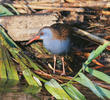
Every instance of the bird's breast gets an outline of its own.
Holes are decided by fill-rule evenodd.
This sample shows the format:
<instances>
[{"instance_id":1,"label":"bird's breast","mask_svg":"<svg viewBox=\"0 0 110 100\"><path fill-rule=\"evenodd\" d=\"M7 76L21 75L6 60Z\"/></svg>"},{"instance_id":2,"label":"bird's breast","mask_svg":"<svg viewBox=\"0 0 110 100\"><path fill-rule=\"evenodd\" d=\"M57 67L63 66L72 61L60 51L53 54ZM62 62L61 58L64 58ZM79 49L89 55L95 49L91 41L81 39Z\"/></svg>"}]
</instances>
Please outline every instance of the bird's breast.
<instances>
[{"instance_id":1,"label":"bird's breast","mask_svg":"<svg viewBox=\"0 0 110 100\"><path fill-rule=\"evenodd\" d=\"M49 51L54 54L60 54L67 53L70 47L70 40L69 39L63 40L53 40L49 39L51 40L47 39L44 39L43 42L44 47Z\"/></svg>"}]
</instances>

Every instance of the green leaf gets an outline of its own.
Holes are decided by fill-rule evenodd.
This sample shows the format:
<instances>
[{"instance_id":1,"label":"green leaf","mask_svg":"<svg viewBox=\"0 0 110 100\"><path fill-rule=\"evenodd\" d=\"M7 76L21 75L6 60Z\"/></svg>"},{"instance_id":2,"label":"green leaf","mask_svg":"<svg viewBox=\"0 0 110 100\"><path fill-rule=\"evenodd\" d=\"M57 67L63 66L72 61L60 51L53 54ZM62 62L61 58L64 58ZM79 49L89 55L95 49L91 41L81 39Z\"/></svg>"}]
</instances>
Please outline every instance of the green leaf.
<instances>
[{"instance_id":1,"label":"green leaf","mask_svg":"<svg viewBox=\"0 0 110 100\"><path fill-rule=\"evenodd\" d=\"M8 48L13 47L19 49L20 49L16 44L7 34L4 29L0 26L0 33L1 35L0 36L4 39L2 40L3 44L4 45ZM5 42L5 40L6 40L6 41Z\"/></svg>"},{"instance_id":2,"label":"green leaf","mask_svg":"<svg viewBox=\"0 0 110 100\"><path fill-rule=\"evenodd\" d=\"M86 61L85 63L87 66L90 62L91 64L91 61L97 57L104 51L106 47L110 45L110 42L106 42L108 43L104 43L104 44L99 46L96 50L92 51L90 55Z\"/></svg>"},{"instance_id":3,"label":"green leaf","mask_svg":"<svg viewBox=\"0 0 110 100\"><path fill-rule=\"evenodd\" d=\"M37 82L36 82L32 76L30 69L26 68L23 72L23 74L25 78L29 85L38 86L39 86Z\"/></svg>"},{"instance_id":4,"label":"green leaf","mask_svg":"<svg viewBox=\"0 0 110 100\"><path fill-rule=\"evenodd\" d=\"M29 85L39 86L39 82L38 84L36 81L33 77L32 71L25 65L19 56L17 52L13 50L13 53L11 53L14 58L19 62L20 66L22 72L24 77L25 77L26 80Z\"/></svg>"},{"instance_id":5,"label":"green leaf","mask_svg":"<svg viewBox=\"0 0 110 100\"><path fill-rule=\"evenodd\" d=\"M3 49L0 41L0 84L1 86L4 85L7 80L6 68L5 67L3 56Z\"/></svg>"},{"instance_id":6,"label":"green leaf","mask_svg":"<svg viewBox=\"0 0 110 100\"><path fill-rule=\"evenodd\" d=\"M16 11L14 12L18 15L20 15L18 11L10 4L9 3L5 3L5 5L6 5L12 9L14 11Z\"/></svg>"},{"instance_id":7,"label":"green leaf","mask_svg":"<svg viewBox=\"0 0 110 100\"><path fill-rule=\"evenodd\" d=\"M80 92L80 91L71 84L66 84L68 85L63 86L64 90L70 95L73 100L86 100L85 96L81 93Z\"/></svg>"},{"instance_id":8,"label":"green leaf","mask_svg":"<svg viewBox=\"0 0 110 100\"><path fill-rule=\"evenodd\" d=\"M108 90L99 86L96 85L96 88L100 91L103 96L109 99L110 99L110 90Z\"/></svg>"},{"instance_id":9,"label":"green leaf","mask_svg":"<svg viewBox=\"0 0 110 100\"><path fill-rule=\"evenodd\" d=\"M11 73L13 77L12 79L18 81L19 81L19 77L17 73L17 70L16 65L13 61L10 54L9 53L7 48L4 48L6 56L5 59L7 56L7 58L9 65Z\"/></svg>"},{"instance_id":10,"label":"green leaf","mask_svg":"<svg viewBox=\"0 0 110 100\"><path fill-rule=\"evenodd\" d=\"M49 93L53 95L56 99L61 100L72 100L72 99L64 90L56 80L52 79L50 81L45 83L45 87L48 91Z\"/></svg>"},{"instance_id":11,"label":"green leaf","mask_svg":"<svg viewBox=\"0 0 110 100\"><path fill-rule=\"evenodd\" d=\"M19 51L19 55L21 55L21 58L23 59L21 59L23 62L24 63L28 66L35 69L35 70L39 70L42 69L43 71L43 68L37 64L32 61L31 58L30 59L27 55L23 54L22 50L20 53Z\"/></svg>"},{"instance_id":12,"label":"green leaf","mask_svg":"<svg viewBox=\"0 0 110 100\"><path fill-rule=\"evenodd\" d=\"M0 5L0 16L4 16L11 15L15 15L7 9L7 8L2 5Z\"/></svg>"},{"instance_id":13,"label":"green leaf","mask_svg":"<svg viewBox=\"0 0 110 100\"><path fill-rule=\"evenodd\" d=\"M13 76L11 68L9 62L8 58L6 54L8 54L5 52L7 52L5 47L3 45L2 48L3 49L2 52L3 50L2 55L4 61L3 62L5 66L5 69L7 74L7 78L13 80Z\"/></svg>"},{"instance_id":14,"label":"green leaf","mask_svg":"<svg viewBox=\"0 0 110 100\"><path fill-rule=\"evenodd\" d=\"M80 78L77 78L74 80L85 86L89 88L93 93L99 97L99 98L104 99L102 92L99 91L101 90L95 87L97 86L93 84L92 81L87 78L83 73L79 73Z\"/></svg>"},{"instance_id":15,"label":"green leaf","mask_svg":"<svg viewBox=\"0 0 110 100\"><path fill-rule=\"evenodd\" d=\"M104 73L90 68L86 67L86 69L85 70L90 74L98 78L99 79L104 81L110 84L110 76L109 76Z\"/></svg>"},{"instance_id":16,"label":"green leaf","mask_svg":"<svg viewBox=\"0 0 110 100\"><path fill-rule=\"evenodd\" d=\"M109 99L110 99L110 90L108 90L99 86L96 84L94 84L95 87L100 94L105 97ZM90 90L94 91L96 91L91 89L92 87L90 88L89 84L87 84L85 80L83 80L80 78L76 78L75 80L84 86L88 87ZM92 92L95 94L99 97L101 96L98 96L96 92ZM103 97L102 99L104 99ZM93 88L94 89L94 86Z\"/></svg>"},{"instance_id":17,"label":"green leaf","mask_svg":"<svg viewBox=\"0 0 110 100\"><path fill-rule=\"evenodd\" d=\"M87 65L92 62L92 61L95 57L95 50L93 50L90 54L88 58L85 63Z\"/></svg>"}]
</instances>

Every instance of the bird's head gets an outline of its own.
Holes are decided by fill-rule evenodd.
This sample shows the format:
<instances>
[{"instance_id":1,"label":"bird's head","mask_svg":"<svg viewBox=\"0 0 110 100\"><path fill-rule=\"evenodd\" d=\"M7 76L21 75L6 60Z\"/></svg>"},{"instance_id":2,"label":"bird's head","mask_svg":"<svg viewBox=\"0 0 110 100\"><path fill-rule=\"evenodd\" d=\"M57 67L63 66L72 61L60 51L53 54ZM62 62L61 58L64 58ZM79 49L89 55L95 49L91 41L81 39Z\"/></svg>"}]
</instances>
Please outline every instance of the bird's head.
<instances>
[{"instance_id":1,"label":"bird's head","mask_svg":"<svg viewBox=\"0 0 110 100\"><path fill-rule=\"evenodd\" d=\"M48 39L52 39L53 36L52 33L51 29L49 27L45 27L41 29L40 30L37 35L30 40L26 43L27 45L31 43L36 40L43 40Z\"/></svg>"}]
</instances>

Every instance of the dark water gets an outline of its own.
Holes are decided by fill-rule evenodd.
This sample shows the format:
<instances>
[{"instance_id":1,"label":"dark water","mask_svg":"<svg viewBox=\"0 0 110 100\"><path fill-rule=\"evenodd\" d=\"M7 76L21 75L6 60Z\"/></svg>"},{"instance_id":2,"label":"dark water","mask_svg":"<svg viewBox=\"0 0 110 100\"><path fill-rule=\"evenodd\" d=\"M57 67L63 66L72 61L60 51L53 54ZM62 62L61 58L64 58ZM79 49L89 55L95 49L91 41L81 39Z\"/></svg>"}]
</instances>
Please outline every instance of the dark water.
<instances>
[{"instance_id":1,"label":"dark water","mask_svg":"<svg viewBox=\"0 0 110 100\"><path fill-rule=\"evenodd\" d=\"M13 88L6 88L0 89L0 100L51 100L51 97L53 96L48 96L44 95L39 92L40 93L36 93L38 92L37 90L35 94L34 94L30 92L29 94L28 88L29 90L28 86L27 88L22 87L24 88L20 89L22 88L18 86L14 86Z\"/></svg>"},{"instance_id":2,"label":"dark water","mask_svg":"<svg viewBox=\"0 0 110 100\"><path fill-rule=\"evenodd\" d=\"M44 88L39 87L39 88L35 86L28 86L28 85L23 83L22 85L20 82L20 84L13 81L8 81L10 82L5 82L5 84L2 83L4 82L0 82L0 100L57 100L51 96ZM74 87L76 87L85 95L87 100L101 100L95 96L91 91L86 88L81 86L81 85L78 84Z\"/></svg>"},{"instance_id":3,"label":"dark water","mask_svg":"<svg viewBox=\"0 0 110 100\"><path fill-rule=\"evenodd\" d=\"M0 80L0 100L51 100L51 96L52 97L47 91L43 91L43 89L41 87L31 86L28 85L23 83L22 85L20 82L20 84L14 81L10 81Z\"/></svg>"}]
</instances>

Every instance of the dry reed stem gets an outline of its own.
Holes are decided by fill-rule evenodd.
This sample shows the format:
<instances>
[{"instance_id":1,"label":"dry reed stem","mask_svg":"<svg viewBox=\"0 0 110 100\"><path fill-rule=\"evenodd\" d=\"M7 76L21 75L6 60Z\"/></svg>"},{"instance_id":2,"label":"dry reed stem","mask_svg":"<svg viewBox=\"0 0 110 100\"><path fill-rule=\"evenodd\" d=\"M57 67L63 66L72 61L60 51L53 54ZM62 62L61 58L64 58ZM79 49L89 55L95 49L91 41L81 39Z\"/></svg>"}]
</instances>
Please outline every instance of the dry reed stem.
<instances>
[{"instance_id":1,"label":"dry reed stem","mask_svg":"<svg viewBox=\"0 0 110 100\"><path fill-rule=\"evenodd\" d=\"M43 5L45 9L46 7L45 6L53 8L51 7L61 7L59 8L63 7L61 8L68 7L66 8L71 7L95 7L108 8L110 7L110 2L108 1L75 1L72 3L48 3L44 2L46 3L34 2L24 2L20 1L22 2L17 2L12 5L15 7L20 7L20 9L23 5L27 5L33 8L36 8L37 9L39 5L40 9L42 7L43 9Z\"/></svg>"},{"instance_id":2,"label":"dry reed stem","mask_svg":"<svg viewBox=\"0 0 110 100\"><path fill-rule=\"evenodd\" d=\"M18 9L25 8L38 9L42 9L53 10L57 10L61 11L59 10L68 11L72 11L79 12L83 12L83 9L79 8L73 8L65 7L55 6L51 5L53 6L45 5L47 6L43 5L32 5L18 4L13 4L14 7Z\"/></svg>"},{"instance_id":3,"label":"dry reed stem","mask_svg":"<svg viewBox=\"0 0 110 100\"><path fill-rule=\"evenodd\" d=\"M74 30L76 34L87 37L88 38L91 40L95 41L96 43L103 44L109 42L109 41L99 37L92 34L90 34L90 33L78 28L74 27L73 30Z\"/></svg>"}]
</instances>

